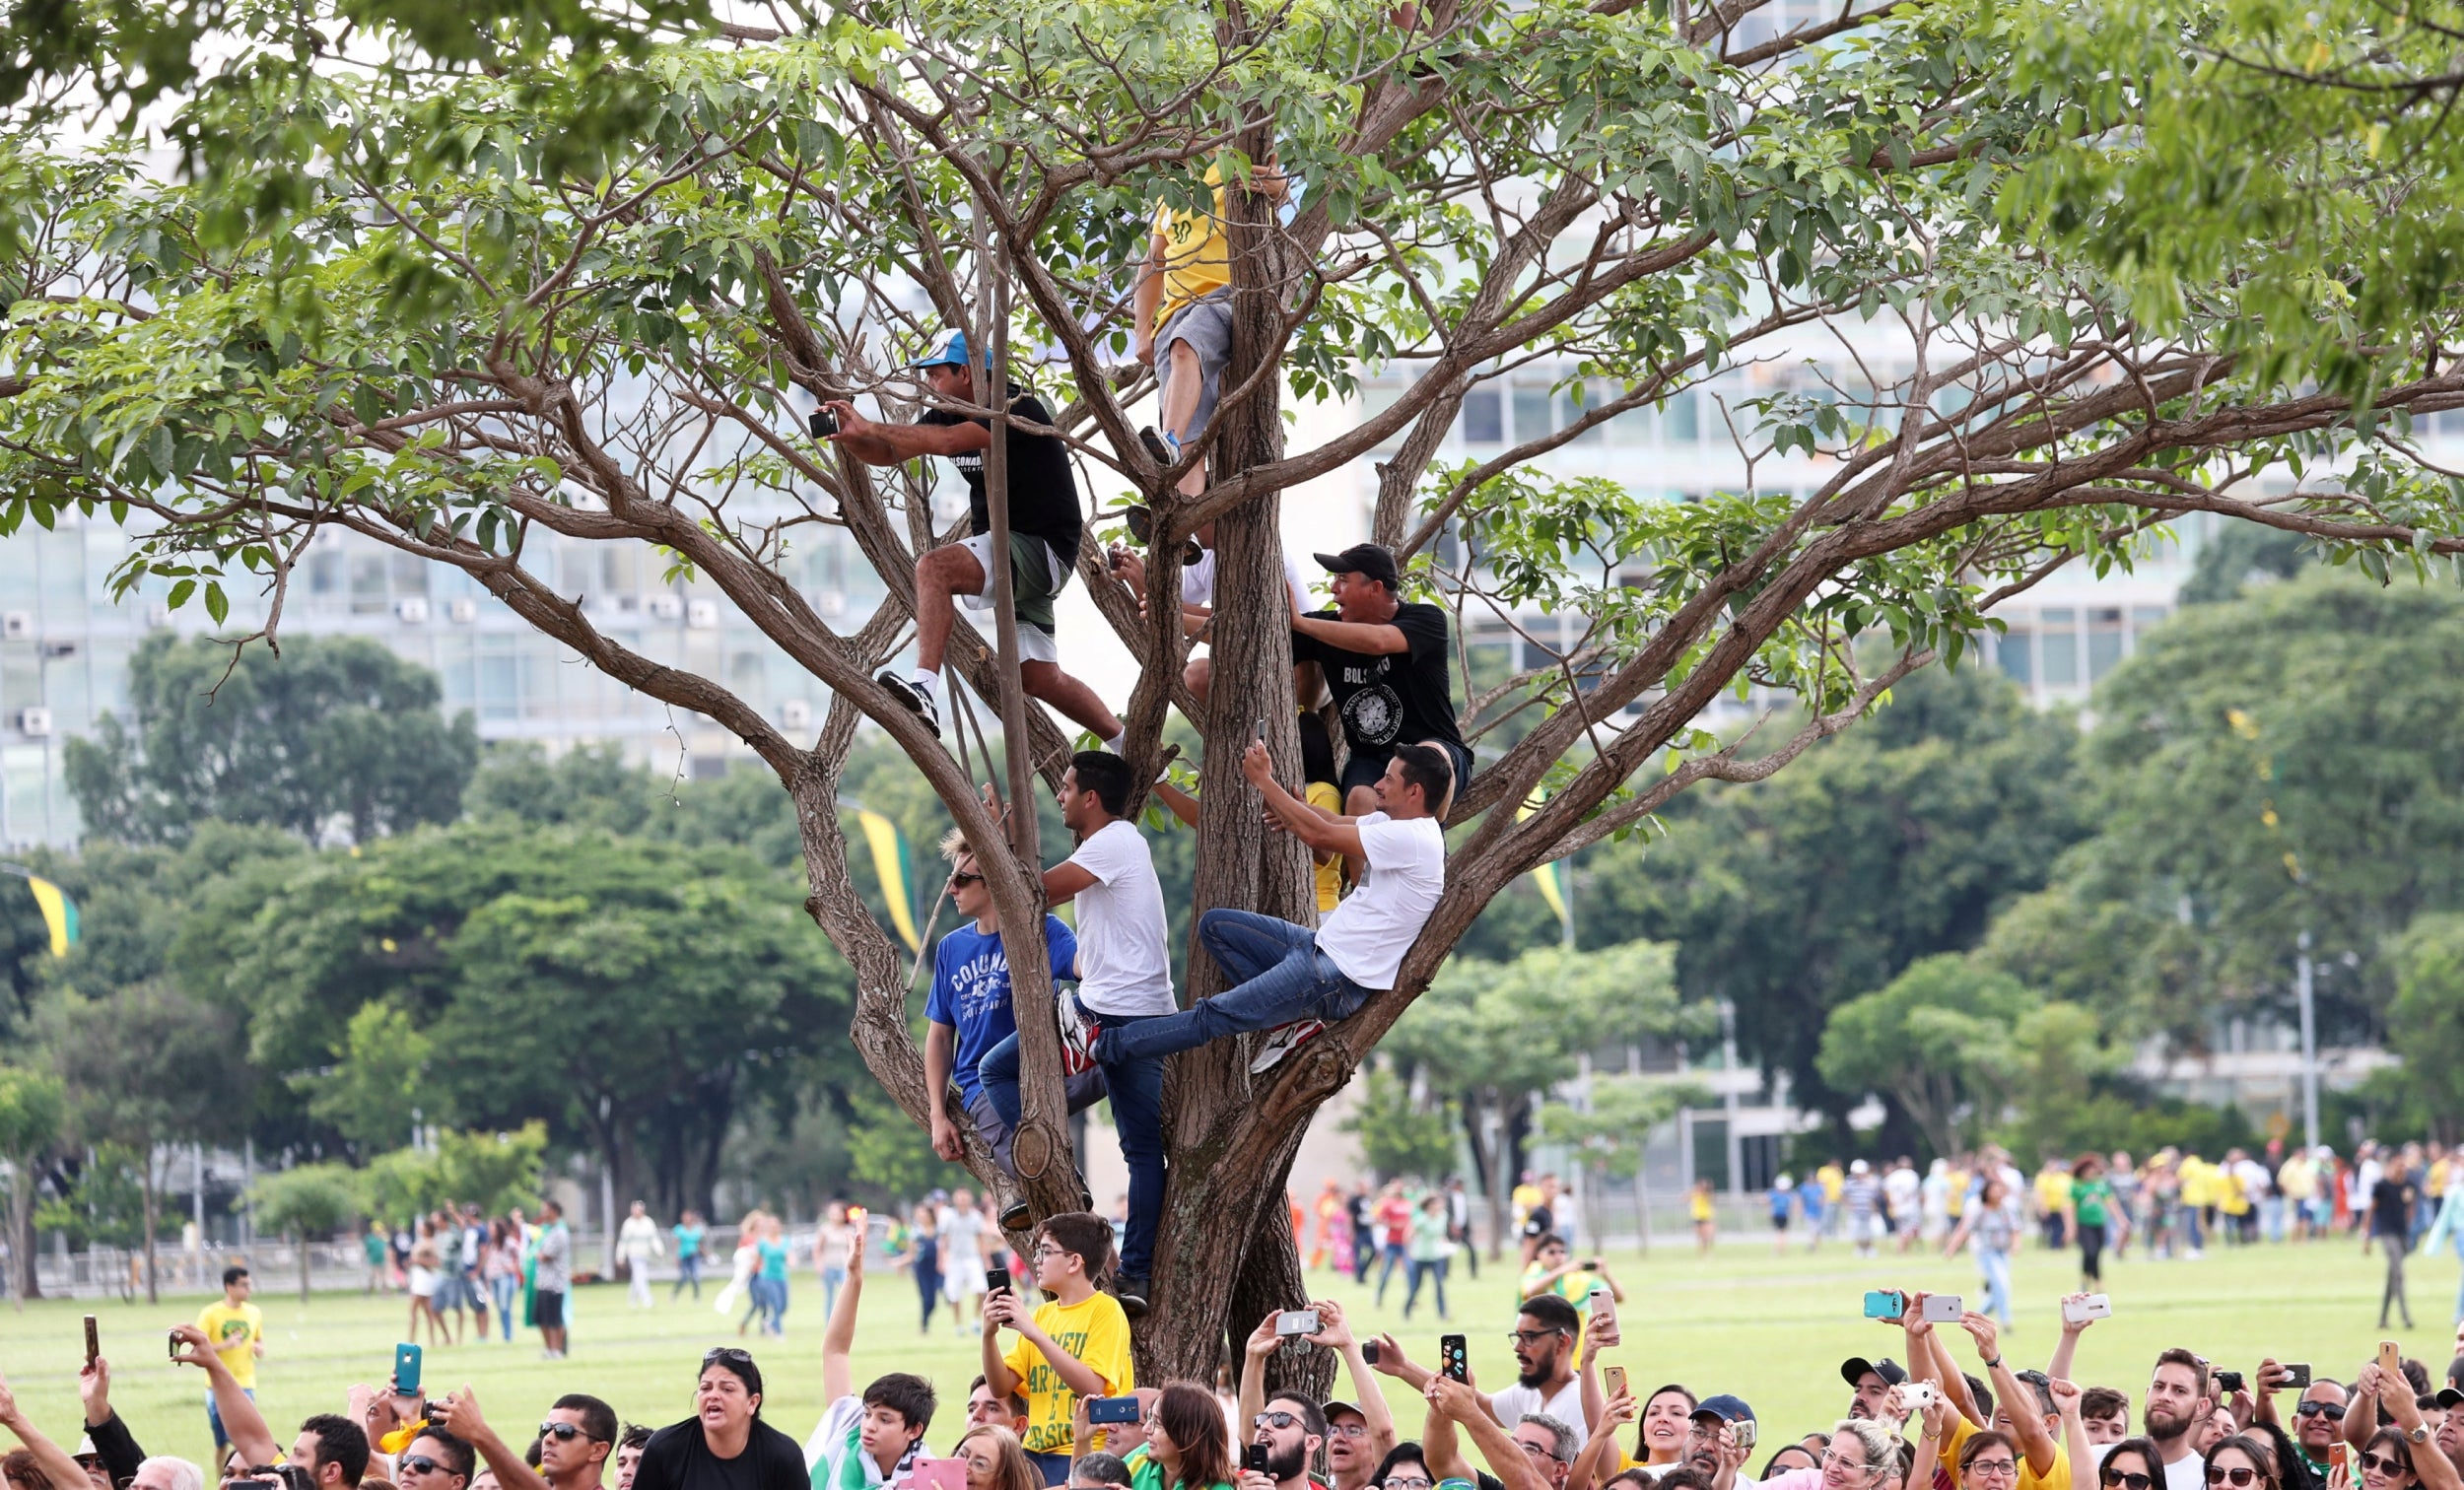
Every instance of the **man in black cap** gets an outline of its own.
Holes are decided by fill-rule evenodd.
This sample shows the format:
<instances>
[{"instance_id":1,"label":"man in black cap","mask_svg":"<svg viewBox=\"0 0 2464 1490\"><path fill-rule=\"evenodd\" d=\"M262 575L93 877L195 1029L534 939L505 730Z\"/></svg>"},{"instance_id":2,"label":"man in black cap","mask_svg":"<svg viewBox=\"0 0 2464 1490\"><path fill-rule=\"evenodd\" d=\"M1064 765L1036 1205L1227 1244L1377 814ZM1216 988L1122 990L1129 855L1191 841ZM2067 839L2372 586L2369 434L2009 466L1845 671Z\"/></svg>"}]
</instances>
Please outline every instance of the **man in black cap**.
<instances>
[{"instance_id":1,"label":"man in black cap","mask_svg":"<svg viewBox=\"0 0 2464 1490\"><path fill-rule=\"evenodd\" d=\"M1880 1418L1883 1397L1890 1388L1904 1384L1908 1374L1899 1364L1885 1357L1873 1362L1861 1357L1851 1357L1841 1367L1841 1377L1854 1390L1846 1416L1853 1418Z\"/></svg>"},{"instance_id":2,"label":"man in black cap","mask_svg":"<svg viewBox=\"0 0 2464 1490\"><path fill-rule=\"evenodd\" d=\"M1400 574L1393 554L1382 546L1362 542L1338 554L1312 556L1332 576L1333 608L1294 615L1293 660L1320 664L1342 721L1349 755L1341 779L1345 814L1359 817L1378 810L1373 788L1399 744L1427 743L1441 748L1454 764L1458 795L1469 783L1472 761L1457 724L1448 664L1449 641L1444 612L1434 604L1400 601Z\"/></svg>"},{"instance_id":3,"label":"man in black cap","mask_svg":"<svg viewBox=\"0 0 2464 1490\"><path fill-rule=\"evenodd\" d=\"M1724 1466L1733 1474L1747 1453L1740 1447L1736 1424L1757 1421L1751 1408L1740 1397L1725 1393L1703 1398L1690 1415L1689 1430L1683 1450L1683 1462L1717 1483Z\"/></svg>"}]
</instances>

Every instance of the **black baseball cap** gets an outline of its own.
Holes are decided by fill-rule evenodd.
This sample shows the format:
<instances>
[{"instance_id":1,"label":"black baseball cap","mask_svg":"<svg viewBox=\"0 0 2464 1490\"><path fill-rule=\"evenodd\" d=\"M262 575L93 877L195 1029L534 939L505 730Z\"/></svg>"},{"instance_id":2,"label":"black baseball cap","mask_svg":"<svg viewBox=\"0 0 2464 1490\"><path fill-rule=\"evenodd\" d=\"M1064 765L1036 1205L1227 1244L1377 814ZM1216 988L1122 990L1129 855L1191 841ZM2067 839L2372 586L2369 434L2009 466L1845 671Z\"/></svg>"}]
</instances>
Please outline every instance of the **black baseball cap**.
<instances>
[{"instance_id":1,"label":"black baseball cap","mask_svg":"<svg viewBox=\"0 0 2464 1490\"><path fill-rule=\"evenodd\" d=\"M1739 1421L1755 1421L1755 1414L1743 1399L1732 1394L1718 1394L1702 1400L1689 1416L1690 1418L1713 1417L1724 1423L1733 1424Z\"/></svg>"},{"instance_id":2,"label":"black baseball cap","mask_svg":"<svg viewBox=\"0 0 2464 1490\"><path fill-rule=\"evenodd\" d=\"M1877 1374L1888 1388L1906 1383L1908 1373L1897 1363L1887 1358L1871 1361L1859 1356L1845 1361L1841 1368L1841 1375L1846 1384L1854 1388L1858 1386L1862 1377L1869 1373Z\"/></svg>"},{"instance_id":3,"label":"black baseball cap","mask_svg":"<svg viewBox=\"0 0 2464 1490\"><path fill-rule=\"evenodd\" d=\"M1391 589L1400 587L1400 575L1393 553L1382 545L1364 542L1352 546L1337 554L1315 553L1312 557L1330 574L1357 573L1383 582Z\"/></svg>"}]
</instances>

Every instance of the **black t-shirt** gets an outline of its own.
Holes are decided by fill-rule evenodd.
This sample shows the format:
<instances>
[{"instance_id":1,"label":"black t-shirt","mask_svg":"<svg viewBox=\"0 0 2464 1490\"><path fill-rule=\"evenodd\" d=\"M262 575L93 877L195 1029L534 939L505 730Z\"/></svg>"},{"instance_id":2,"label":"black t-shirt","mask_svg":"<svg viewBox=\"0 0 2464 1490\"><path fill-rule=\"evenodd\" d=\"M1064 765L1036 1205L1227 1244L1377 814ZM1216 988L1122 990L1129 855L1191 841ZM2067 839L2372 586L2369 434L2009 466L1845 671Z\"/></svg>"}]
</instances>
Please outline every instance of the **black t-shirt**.
<instances>
[{"instance_id":1,"label":"black t-shirt","mask_svg":"<svg viewBox=\"0 0 2464 1490\"><path fill-rule=\"evenodd\" d=\"M755 1418L745 1450L733 1458L721 1459L711 1453L703 1426L696 1417L660 1429L650 1439L636 1472L635 1490L811 1490L800 1445L787 1434Z\"/></svg>"},{"instance_id":2,"label":"black t-shirt","mask_svg":"<svg viewBox=\"0 0 2464 1490\"><path fill-rule=\"evenodd\" d=\"M2409 1183L2382 1178L2373 1185L2370 1197L2372 1236L2408 1237L2416 1195L2415 1186Z\"/></svg>"},{"instance_id":3,"label":"black t-shirt","mask_svg":"<svg viewBox=\"0 0 2464 1490\"><path fill-rule=\"evenodd\" d=\"M1532 1238L1543 1237L1553 1231L1553 1214L1546 1204L1536 1204L1528 1210L1522 1235Z\"/></svg>"},{"instance_id":4,"label":"black t-shirt","mask_svg":"<svg viewBox=\"0 0 2464 1490\"><path fill-rule=\"evenodd\" d=\"M1322 666L1352 751L1389 752L1395 744L1434 741L1461 748L1447 665L1449 643L1444 611L1431 603L1403 603L1390 623L1403 633L1409 648L1403 653L1367 654L1336 647L1295 631L1292 639L1294 661L1315 661ZM1339 619L1333 609L1308 613L1316 619Z\"/></svg>"},{"instance_id":5,"label":"black t-shirt","mask_svg":"<svg viewBox=\"0 0 2464 1490\"><path fill-rule=\"evenodd\" d=\"M1065 566L1074 567L1079 548L1082 515L1064 443L1058 437L1029 434L1011 425L1007 437L1007 477L1009 519L1013 531L1036 535L1055 549ZM991 525L984 470L987 451L977 449L949 457L969 485L971 535L990 533ZM1041 401L1012 383L1010 413L1016 418L1050 426L1054 418ZM948 426L970 421L989 428L990 419L967 420L956 412L934 409L918 418L918 425Z\"/></svg>"}]
</instances>

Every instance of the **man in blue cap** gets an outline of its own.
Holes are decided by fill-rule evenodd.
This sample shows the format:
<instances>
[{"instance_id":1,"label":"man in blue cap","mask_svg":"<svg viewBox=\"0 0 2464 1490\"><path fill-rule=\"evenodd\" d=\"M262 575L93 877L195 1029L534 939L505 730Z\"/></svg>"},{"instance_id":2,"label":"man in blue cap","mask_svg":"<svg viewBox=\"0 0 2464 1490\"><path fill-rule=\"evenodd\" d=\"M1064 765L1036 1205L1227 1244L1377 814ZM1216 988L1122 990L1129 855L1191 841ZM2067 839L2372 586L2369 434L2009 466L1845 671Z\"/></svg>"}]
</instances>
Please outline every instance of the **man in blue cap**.
<instances>
[{"instance_id":1,"label":"man in blue cap","mask_svg":"<svg viewBox=\"0 0 2464 1490\"><path fill-rule=\"evenodd\" d=\"M1010 568L1023 688L1119 751L1124 727L1093 690L1059 667L1053 604L1074 569L1083 521L1065 445L1058 436L1021 429L1020 423L1050 427L1054 416L1035 396L1008 381L1007 495ZM935 406L906 426L868 421L847 401L826 404L839 421L831 441L867 465L889 466L935 454L949 459L966 480L970 495L970 538L921 555L916 568L917 659L911 675L883 670L877 683L939 734L937 688L957 600L976 610L992 606L994 592L990 517L984 469L991 439L990 419ZM913 364L935 404L982 406L965 333L953 331Z\"/></svg>"}]
</instances>

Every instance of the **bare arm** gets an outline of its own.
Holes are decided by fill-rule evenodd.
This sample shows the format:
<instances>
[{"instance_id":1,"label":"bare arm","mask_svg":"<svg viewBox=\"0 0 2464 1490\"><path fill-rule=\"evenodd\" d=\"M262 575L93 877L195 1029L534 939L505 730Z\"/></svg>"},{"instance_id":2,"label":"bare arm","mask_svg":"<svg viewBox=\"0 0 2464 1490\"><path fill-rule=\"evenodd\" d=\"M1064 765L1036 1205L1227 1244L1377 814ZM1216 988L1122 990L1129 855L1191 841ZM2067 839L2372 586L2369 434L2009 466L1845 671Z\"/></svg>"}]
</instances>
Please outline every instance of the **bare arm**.
<instances>
[{"instance_id":1,"label":"bare arm","mask_svg":"<svg viewBox=\"0 0 2464 1490\"><path fill-rule=\"evenodd\" d=\"M945 1101L954 1062L954 1027L937 1022L928 1022L924 1049L931 1147L943 1160L956 1162L963 1152L963 1142L948 1118Z\"/></svg>"},{"instance_id":2,"label":"bare arm","mask_svg":"<svg viewBox=\"0 0 2464 1490\"><path fill-rule=\"evenodd\" d=\"M1272 777L1271 759L1263 741L1253 740L1241 762L1244 774L1261 792L1274 823L1315 851L1357 856L1365 853L1357 826L1349 819L1331 819L1290 794Z\"/></svg>"},{"instance_id":3,"label":"bare arm","mask_svg":"<svg viewBox=\"0 0 2464 1490\"><path fill-rule=\"evenodd\" d=\"M2093 1321L2085 1320L2075 1323L2068 1318L2067 1307L2062 1315L2061 1331L2055 1348L2046 1368L2048 1378L2056 1380L2070 1379L2072 1375L2072 1368L2079 1337ZM2062 1304L2066 1307L2073 1302L2086 1299L2085 1293L2072 1293L2063 1299Z\"/></svg>"},{"instance_id":4,"label":"bare arm","mask_svg":"<svg viewBox=\"0 0 2464 1490\"><path fill-rule=\"evenodd\" d=\"M1198 828L1198 800L1171 783L1168 779L1158 779L1150 790L1165 803L1177 819L1193 829Z\"/></svg>"},{"instance_id":5,"label":"bare arm","mask_svg":"<svg viewBox=\"0 0 2464 1490\"><path fill-rule=\"evenodd\" d=\"M1092 872L1073 862L1066 860L1043 872L1043 881L1048 908L1056 907L1073 900L1077 894L1097 883L1099 879Z\"/></svg>"},{"instance_id":6,"label":"bare arm","mask_svg":"<svg viewBox=\"0 0 2464 1490\"><path fill-rule=\"evenodd\" d=\"M1967 1312L1960 1321L1974 1339L1997 1399L2009 1405L2014 1434L2031 1471L2040 1477L2050 1473L2057 1458L2057 1446L2045 1427L2034 1390L2019 1381L2003 1356L1994 1320L1977 1312Z\"/></svg>"},{"instance_id":7,"label":"bare arm","mask_svg":"<svg viewBox=\"0 0 2464 1490\"><path fill-rule=\"evenodd\" d=\"M6 1426L34 1457L42 1472L55 1486L83 1486L89 1483L85 1471L51 1440L37 1430L18 1405L13 1393L4 1383L0 1383L0 1426Z\"/></svg>"},{"instance_id":8,"label":"bare arm","mask_svg":"<svg viewBox=\"0 0 2464 1490\"><path fill-rule=\"evenodd\" d=\"M240 1386L201 1328L193 1324L173 1326L186 1352L173 1358L176 1364L197 1366L207 1372L210 1389L232 1445L240 1449L249 1465L280 1462L285 1457L260 1411Z\"/></svg>"},{"instance_id":9,"label":"bare arm","mask_svg":"<svg viewBox=\"0 0 2464 1490\"><path fill-rule=\"evenodd\" d=\"M837 413L842 428L829 440L866 464L887 466L928 456L951 456L989 448L991 438L989 427L970 420L952 424L887 424L865 418L849 403L837 400L824 406Z\"/></svg>"},{"instance_id":10,"label":"bare arm","mask_svg":"<svg viewBox=\"0 0 2464 1490\"><path fill-rule=\"evenodd\" d=\"M1621 1456L1617 1442L1616 1429L1635 1420L1639 1408L1628 1390L1622 1390L1615 1396L1608 1399L1592 1419L1593 1427L1568 1475L1568 1490L1590 1490L1615 1470Z\"/></svg>"},{"instance_id":11,"label":"bare arm","mask_svg":"<svg viewBox=\"0 0 2464 1490\"><path fill-rule=\"evenodd\" d=\"M833 1402L853 1391L851 1355L862 1292L865 1240L862 1228L856 1228L849 1249L847 1275L825 1326L822 1372L824 1402Z\"/></svg>"},{"instance_id":12,"label":"bare arm","mask_svg":"<svg viewBox=\"0 0 2464 1490\"><path fill-rule=\"evenodd\" d=\"M1018 1390L1022 1379L1009 1366L999 1346L998 1331L1003 1324L1008 1323L1019 1307L1015 1295L1007 1290L996 1290L987 1295L984 1307L982 1332L982 1365L988 1388L996 1396L1006 1396Z\"/></svg>"},{"instance_id":13,"label":"bare arm","mask_svg":"<svg viewBox=\"0 0 2464 1490\"><path fill-rule=\"evenodd\" d=\"M1399 627L1383 623L1358 623L1306 615L1294 615L1291 624L1294 631L1343 650L1372 655L1405 653L1409 648L1409 641Z\"/></svg>"},{"instance_id":14,"label":"bare arm","mask_svg":"<svg viewBox=\"0 0 2464 1490\"><path fill-rule=\"evenodd\" d=\"M1140 266L1133 292L1133 344L1139 361L1152 364L1153 359L1153 341L1158 329L1155 323L1161 302L1168 247L1163 236L1151 234L1147 256Z\"/></svg>"},{"instance_id":15,"label":"bare arm","mask_svg":"<svg viewBox=\"0 0 2464 1490\"><path fill-rule=\"evenodd\" d=\"M431 1420L469 1443L497 1477L504 1490L548 1490L546 1480L484 1420L471 1388L466 1385L450 1396L431 1405Z\"/></svg>"},{"instance_id":16,"label":"bare arm","mask_svg":"<svg viewBox=\"0 0 2464 1490\"><path fill-rule=\"evenodd\" d=\"M1245 1342L1245 1365L1239 1385L1236 1423L1252 1424L1264 1409L1264 1382L1266 1364L1280 1343L1275 1331L1276 1312L1270 1312L1259 1324Z\"/></svg>"},{"instance_id":17,"label":"bare arm","mask_svg":"<svg viewBox=\"0 0 2464 1490\"><path fill-rule=\"evenodd\" d=\"M2464 1490L2464 1480L2444 1452L2433 1441L2415 1450L2411 1456L2423 1490ZM2425 1422L2408 1383L2402 1383L2401 1389L2383 1391L2382 1400L2397 1424L2409 1433L2419 1430ZM2389 1238L2389 1246L2405 1246L2403 1238Z\"/></svg>"}]
</instances>

